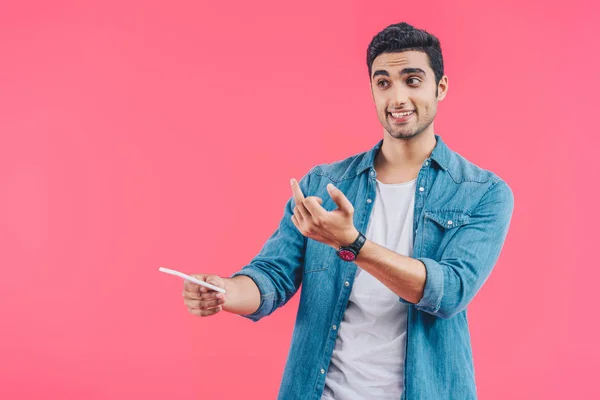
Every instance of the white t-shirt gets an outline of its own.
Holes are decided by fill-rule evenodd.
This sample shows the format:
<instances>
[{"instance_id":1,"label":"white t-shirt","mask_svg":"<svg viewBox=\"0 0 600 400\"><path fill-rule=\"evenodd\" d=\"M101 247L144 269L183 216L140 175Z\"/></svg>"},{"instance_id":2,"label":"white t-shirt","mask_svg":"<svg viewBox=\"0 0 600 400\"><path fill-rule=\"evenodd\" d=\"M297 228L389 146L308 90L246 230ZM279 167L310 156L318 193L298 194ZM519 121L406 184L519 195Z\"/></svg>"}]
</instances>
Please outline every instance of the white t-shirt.
<instances>
[{"instance_id":1,"label":"white t-shirt","mask_svg":"<svg viewBox=\"0 0 600 400\"><path fill-rule=\"evenodd\" d=\"M338 330L338 335L326 379L322 400L354 400L358 399L399 400L404 386L404 366L406 341L407 305L400 302L397 295L375 278L359 267L343 319ZM366 238L401 255L412 256L413 246L413 218L416 180L399 184L385 184L377 181L376 197L366 233Z\"/></svg>"}]
</instances>

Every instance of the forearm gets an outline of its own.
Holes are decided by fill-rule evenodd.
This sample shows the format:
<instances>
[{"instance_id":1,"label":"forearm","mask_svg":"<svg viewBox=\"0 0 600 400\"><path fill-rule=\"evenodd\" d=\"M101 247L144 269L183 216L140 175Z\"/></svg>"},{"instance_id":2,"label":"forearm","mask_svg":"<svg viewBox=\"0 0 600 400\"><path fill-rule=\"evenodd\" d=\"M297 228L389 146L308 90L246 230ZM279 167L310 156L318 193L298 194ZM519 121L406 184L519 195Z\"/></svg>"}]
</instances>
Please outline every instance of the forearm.
<instances>
[{"instance_id":1,"label":"forearm","mask_svg":"<svg viewBox=\"0 0 600 400\"><path fill-rule=\"evenodd\" d=\"M223 310L231 313L245 315L252 314L259 308L261 299L260 292L257 286L251 278L247 276L240 275L233 278L223 278L225 282L225 291L226 289L225 302L223 305Z\"/></svg>"},{"instance_id":2,"label":"forearm","mask_svg":"<svg viewBox=\"0 0 600 400\"><path fill-rule=\"evenodd\" d=\"M415 304L419 302L423 296L426 278L426 269L424 264L419 260L398 254L369 240L367 240L363 246L355 262L360 267L382 283L400 297L407 301Z\"/></svg>"}]
</instances>

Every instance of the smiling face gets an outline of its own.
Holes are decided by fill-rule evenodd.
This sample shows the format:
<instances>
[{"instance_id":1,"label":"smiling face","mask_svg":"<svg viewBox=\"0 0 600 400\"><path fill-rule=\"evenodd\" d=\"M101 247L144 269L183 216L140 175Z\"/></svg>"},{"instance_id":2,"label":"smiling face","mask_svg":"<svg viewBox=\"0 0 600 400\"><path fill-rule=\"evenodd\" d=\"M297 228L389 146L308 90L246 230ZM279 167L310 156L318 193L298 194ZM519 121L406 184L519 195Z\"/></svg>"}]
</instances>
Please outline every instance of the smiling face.
<instances>
[{"instance_id":1,"label":"smiling face","mask_svg":"<svg viewBox=\"0 0 600 400\"><path fill-rule=\"evenodd\" d=\"M371 89L379 120L385 129L392 137L400 139L411 139L425 132L433 133L433 123L437 109L437 102L443 100L447 92L447 76L443 76L438 84L436 84L435 75L429 64L428 56L424 53L419 51L405 51L392 53L382 53L373 60L371 78Z\"/></svg>"}]
</instances>

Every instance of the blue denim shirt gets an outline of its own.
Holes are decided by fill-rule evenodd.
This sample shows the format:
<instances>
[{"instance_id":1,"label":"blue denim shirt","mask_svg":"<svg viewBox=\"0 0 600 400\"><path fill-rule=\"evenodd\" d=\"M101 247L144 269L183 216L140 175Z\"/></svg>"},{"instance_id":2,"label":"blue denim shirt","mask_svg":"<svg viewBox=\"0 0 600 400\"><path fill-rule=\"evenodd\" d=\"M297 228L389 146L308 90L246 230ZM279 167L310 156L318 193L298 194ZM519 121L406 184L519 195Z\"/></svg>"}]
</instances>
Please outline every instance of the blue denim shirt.
<instances>
[{"instance_id":1,"label":"blue denim shirt","mask_svg":"<svg viewBox=\"0 0 600 400\"><path fill-rule=\"evenodd\" d=\"M513 209L513 194L509 186L494 173L481 169L447 147L437 134L437 143L429 158L424 161L417 178L413 233L413 257L423 262L427 273L423 297L416 305L399 297L400 302L409 304L408 311L403 400L436 400L447 399L468 400L477 398L471 346L466 312L467 306L488 278L498 258L507 233ZM338 331L334 328L341 325L357 268L356 263L340 260L332 247L304 237L291 222L295 201L290 197L278 227L249 265L231 276L245 275L254 280L261 293L261 302L256 312L244 316L256 322L284 305L301 288L301 298L278 399L320 399ZM317 196L324 200L322 206L329 211L338 208L327 193L326 185L331 182L342 191L354 206L354 225L362 232L366 232L376 193L376 175L374 159L382 144L382 140L370 150L333 163L314 166L299 182L305 196Z\"/></svg>"}]
</instances>

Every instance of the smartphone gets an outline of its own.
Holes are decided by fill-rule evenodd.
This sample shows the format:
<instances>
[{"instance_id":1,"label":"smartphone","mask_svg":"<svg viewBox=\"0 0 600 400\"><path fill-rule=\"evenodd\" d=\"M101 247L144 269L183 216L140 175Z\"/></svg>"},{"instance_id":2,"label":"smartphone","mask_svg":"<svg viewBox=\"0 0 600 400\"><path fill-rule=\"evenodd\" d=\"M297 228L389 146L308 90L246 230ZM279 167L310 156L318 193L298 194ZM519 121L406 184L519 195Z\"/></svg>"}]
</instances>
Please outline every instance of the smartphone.
<instances>
[{"instance_id":1,"label":"smartphone","mask_svg":"<svg viewBox=\"0 0 600 400\"><path fill-rule=\"evenodd\" d=\"M222 293L227 293L224 289L213 285L206 282L193 277L181 272L163 267L159 267L159 271L169 274L177 276L194 283Z\"/></svg>"}]
</instances>

